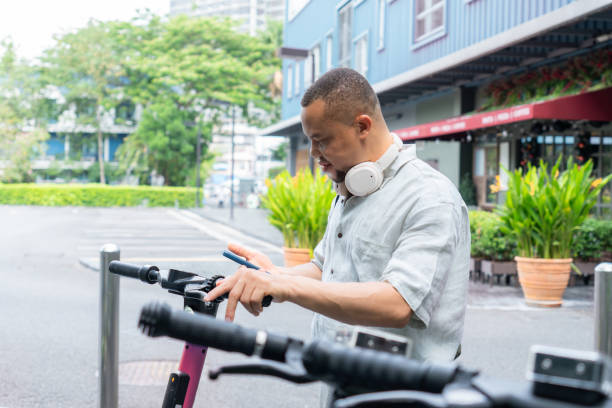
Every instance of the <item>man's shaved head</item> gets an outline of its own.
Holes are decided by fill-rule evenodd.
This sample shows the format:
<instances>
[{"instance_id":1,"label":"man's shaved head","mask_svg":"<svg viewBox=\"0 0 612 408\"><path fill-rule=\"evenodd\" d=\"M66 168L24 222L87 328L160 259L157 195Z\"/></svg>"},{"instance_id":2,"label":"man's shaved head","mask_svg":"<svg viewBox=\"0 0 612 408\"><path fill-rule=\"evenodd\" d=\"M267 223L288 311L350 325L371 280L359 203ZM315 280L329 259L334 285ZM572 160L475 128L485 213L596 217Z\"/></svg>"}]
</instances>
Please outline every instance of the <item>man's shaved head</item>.
<instances>
[{"instance_id":1,"label":"man's shaved head","mask_svg":"<svg viewBox=\"0 0 612 408\"><path fill-rule=\"evenodd\" d=\"M356 71L348 68L337 68L326 73L315 82L305 93L301 101L301 106L306 107L316 100L322 100L325 104L325 115L329 118L350 125L357 115L364 114L374 117L380 114L380 105L376 94L366 79Z\"/></svg>"}]
</instances>

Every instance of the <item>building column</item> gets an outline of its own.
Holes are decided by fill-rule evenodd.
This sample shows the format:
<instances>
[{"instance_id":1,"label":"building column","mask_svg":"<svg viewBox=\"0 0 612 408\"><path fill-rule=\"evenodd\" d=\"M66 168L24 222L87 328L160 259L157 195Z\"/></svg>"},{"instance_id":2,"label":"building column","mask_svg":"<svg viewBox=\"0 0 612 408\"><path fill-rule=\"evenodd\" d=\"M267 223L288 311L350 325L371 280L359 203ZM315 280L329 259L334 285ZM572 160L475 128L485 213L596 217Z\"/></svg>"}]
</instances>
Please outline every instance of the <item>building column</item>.
<instances>
[{"instance_id":1,"label":"building column","mask_svg":"<svg viewBox=\"0 0 612 408\"><path fill-rule=\"evenodd\" d=\"M67 132L65 135L64 146L65 160L67 160L69 159L70 151L70 140L69 135Z\"/></svg>"},{"instance_id":2,"label":"building column","mask_svg":"<svg viewBox=\"0 0 612 408\"><path fill-rule=\"evenodd\" d=\"M104 136L104 144L103 142L104 149L104 153L103 158L104 156L104 161L108 162L109 161L110 151L110 147L109 138L108 136Z\"/></svg>"},{"instance_id":3,"label":"building column","mask_svg":"<svg viewBox=\"0 0 612 408\"><path fill-rule=\"evenodd\" d=\"M297 151L299 143L299 135L293 135L289 137L289 152L288 157L289 161L288 165L288 169L291 175L295 177L296 171Z\"/></svg>"}]
</instances>

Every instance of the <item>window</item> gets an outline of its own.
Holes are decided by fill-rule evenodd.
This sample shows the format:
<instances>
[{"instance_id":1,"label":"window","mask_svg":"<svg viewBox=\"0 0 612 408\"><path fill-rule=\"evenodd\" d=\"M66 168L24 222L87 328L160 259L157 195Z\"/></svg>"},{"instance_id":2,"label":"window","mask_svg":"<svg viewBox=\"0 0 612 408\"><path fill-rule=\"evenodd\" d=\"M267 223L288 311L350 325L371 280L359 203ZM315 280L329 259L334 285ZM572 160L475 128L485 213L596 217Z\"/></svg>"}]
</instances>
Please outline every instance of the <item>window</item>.
<instances>
[{"instance_id":1,"label":"window","mask_svg":"<svg viewBox=\"0 0 612 408\"><path fill-rule=\"evenodd\" d=\"M386 12L386 0L378 0L378 13L379 11L378 20L378 49L384 48L385 36Z\"/></svg>"},{"instance_id":2,"label":"window","mask_svg":"<svg viewBox=\"0 0 612 408\"><path fill-rule=\"evenodd\" d=\"M415 0L415 26L414 42L418 42L444 30L445 20L445 0Z\"/></svg>"},{"instance_id":3,"label":"window","mask_svg":"<svg viewBox=\"0 0 612 408\"><path fill-rule=\"evenodd\" d=\"M313 66L314 80L316 80L320 77L321 73L320 67L321 65L321 49L320 45L315 46L312 51L313 61Z\"/></svg>"},{"instance_id":4,"label":"window","mask_svg":"<svg viewBox=\"0 0 612 408\"><path fill-rule=\"evenodd\" d=\"M348 67L350 64L351 49L352 17L352 8L350 3L339 11L339 20L338 24L339 30L339 37L338 62L340 67Z\"/></svg>"},{"instance_id":5,"label":"window","mask_svg":"<svg viewBox=\"0 0 612 408\"><path fill-rule=\"evenodd\" d=\"M499 163L497 146L489 142L478 146L474 149L474 162L473 166L474 180L477 188L479 205L495 204L498 198L496 194L492 193L490 189L490 184L496 184L496 180L495 176L499 174Z\"/></svg>"},{"instance_id":6,"label":"window","mask_svg":"<svg viewBox=\"0 0 612 408\"><path fill-rule=\"evenodd\" d=\"M291 98L293 95L293 69L292 65L289 65L287 69L287 94L287 98Z\"/></svg>"},{"instance_id":7,"label":"window","mask_svg":"<svg viewBox=\"0 0 612 408\"><path fill-rule=\"evenodd\" d=\"M84 98L80 98L75 101L76 107L76 113L77 117L94 117L96 114L96 107L97 107L95 99Z\"/></svg>"},{"instance_id":8,"label":"window","mask_svg":"<svg viewBox=\"0 0 612 408\"><path fill-rule=\"evenodd\" d=\"M317 45L310 51L305 61L304 70L304 89L308 88L320 75L320 47L321 46Z\"/></svg>"},{"instance_id":9,"label":"window","mask_svg":"<svg viewBox=\"0 0 612 408\"><path fill-rule=\"evenodd\" d=\"M129 100L123 100L115 109L115 124L133 124L135 111L135 107L134 103Z\"/></svg>"},{"instance_id":10,"label":"window","mask_svg":"<svg viewBox=\"0 0 612 408\"><path fill-rule=\"evenodd\" d=\"M355 42L355 58L354 62L355 66L355 70L362 74L363 76L367 78L367 74L368 66L367 62L368 60L368 48L367 33L358 38Z\"/></svg>"},{"instance_id":11,"label":"window","mask_svg":"<svg viewBox=\"0 0 612 408\"><path fill-rule=\"evenodd\" d=\"M295 78L294 85L294 95L297 96L300 94L300 67L299 63L296 63L295 67L294 80Z\"/></svg>"},{"instance_id":12,"label":"window","mask_svg":"<svg viewBox=\"0 0 612 408\"><path fill-rule=\"evenodd\" d=\"M330 70L332 70L331 69L333 65L332 63L333 41L332 35L328 35L326 41L326 72Z\"/></svg>"},{"instance_id":13,"label":"window","mask_svg":"<svg viewBox=\"0 0 612 408\"><path fill-rule=\"evenodd\" d=\"M313 59L314 61L312 50L308 55L304 63L304 88L306 89L312 84L313 80Z\"/></svg>"},{"instance_id":14,"label":"window","mask_svg":"<svg viewBox=\"0 0 612 408\"><path fill-rule=\"evenodd\" d=\"M590 138L590 148L593 153L591 157L594 161L594 175L599 178L605 177L612 172L612 138L609 133L604 133L600 136ZM612 218L612 183L608 183L601 191L595 206L595 213L600 217L607 219Z\"/></svg>"}]
</instances>

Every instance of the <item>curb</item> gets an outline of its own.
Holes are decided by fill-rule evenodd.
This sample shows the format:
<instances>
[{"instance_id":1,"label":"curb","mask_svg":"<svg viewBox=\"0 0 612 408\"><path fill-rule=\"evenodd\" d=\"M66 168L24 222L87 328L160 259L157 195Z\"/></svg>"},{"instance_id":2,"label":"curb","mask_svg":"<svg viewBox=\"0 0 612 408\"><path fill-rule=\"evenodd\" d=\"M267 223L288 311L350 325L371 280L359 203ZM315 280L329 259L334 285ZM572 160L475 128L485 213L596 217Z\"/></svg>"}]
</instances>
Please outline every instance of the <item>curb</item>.
<instances>
[{"instance_id":1,"label":"curb","mask_svg":"<svg viewBox=\"0 0 612 408\"><path fill-rule=\"evenodd\" d=\"M79 258L78 261L80 265L84 266L84 267L93 271L98 272L100 271L99 265L96 265L100 262L99 259L91 258ZM94 259L93 261L91 260Z\"/></svg>"}]
</instances>

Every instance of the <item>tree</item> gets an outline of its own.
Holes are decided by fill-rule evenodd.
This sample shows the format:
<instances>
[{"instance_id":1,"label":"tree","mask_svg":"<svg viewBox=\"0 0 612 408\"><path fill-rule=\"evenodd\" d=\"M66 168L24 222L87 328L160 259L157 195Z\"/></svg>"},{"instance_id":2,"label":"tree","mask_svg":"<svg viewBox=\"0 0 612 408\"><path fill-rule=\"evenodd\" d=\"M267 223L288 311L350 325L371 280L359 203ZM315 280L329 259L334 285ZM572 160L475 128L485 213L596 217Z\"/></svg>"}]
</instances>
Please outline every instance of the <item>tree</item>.
<instances>
[{"instance_id":1,"label":"tree","mask_svg":"<svg viewBox=\"0 0 612 408\"><path fill-rule=\"evenodd\" d=\"M98 160L100 171L100 183L106 184L103 151L104 153L102 123L104 113L117 105L121 99L121 85L124 78L121 50L115 42L111 32L112 23L108 23L91 20L84 28L56 37L54 46L46 51L43 60L47 82L65 89L66 108L71 105L76 106L77 114L77 125L92 126L97 136L98 152Z\"/></svg>"},{"instance_id":2,"label":"tree","mask_svg":"<svg viewBox=\"0 0 612 408\"><path fill-rule=\"evenodd\" d=\"M23 61L19 60L14 50L13 44L8 40L3 40L0 44L0 157L6 160L2 180L8 182L26 182L33 181L33 173L31 163L32 158L43 151L43 142L48 138L48 134L44 128L44 123L34 120L36 111L41 97L33 68Z\"/></svg>"},{"instance_id":3,"label":"tree","mask_svg":"<svg viewBox=\"0 0 612 408\"><path fill-rule=\"evenodd\" d=\"M184 185L187 178L195 165L195 153L197 129L189 124L194 120L194 114L187 111L178 109L172 101L166 99L150 105L143 113L138 127L134 133L127 137L125 143L120 147L118 155L124 166L131 166L130 172L139 169L147 174L153 171L163 176L165 185ZM138 177L142 180L142 174Z\"/></svg>"},{"instance_id":4,"label":"tree","mask_svg":"<svg viewBox=\"0 0 612 408\"><path fill-rule=\"evenodd\" d=\"M285 161L287 156L287 152L288 144L285 140L285 142L280 143L277 147L271 150L272 154L272 159L278 161Z\"/></svg>"},{"instance_id":5,"label":"tree","mask_svg":"<svg viewBox=\"0 0 612 408\"><path fill-rule=\"evenodd\" d=\"M160 28L157 20L151 20L151 28L157 35L143 35L142 45L128 64L133 72L144 77L148 86L139 88L140 94L149 94L149 100L156 100L162 93L174 100L180 108L203 111L207 109L220 110L227 109L227 105L219 105L220 101L241 107L248 116L250 105L266 109L273 103L269 94L268 87L279 59L273 56L275 50L271 44L267 44L257 38L237 32L232 21L212 18L191 18L184 16L178 16L168 21ZM136 85L144 81L135 81Z\"/></svg>"},{"instance_id":6,"label":"tree","mask_svg":"<svg viewBox=\"0 0 612 408\"><path fill-rule=\"evenodd\" d=\"M166 183L174 185L187 181L187 174L195 169L195 132L188 130L184 122L198 122L208 137L202 139L202 157L209 157L207 148L212 128L218 124L219 113L226 113L236 105L252 124L258 121L257 109L270 110L278 103L270 91L269 87L274 71L281 63L274 55L275 48L272 43L237 32L231 20L220 20L212 18L191 18L180 16L164 22L155 16L142 15L137 22L115 24L112 30L119 46L127 56L124 60L124 71L126 75L126 95L146 107L141 122L136 132L128 137L120 155L123 167L127 169L153 169L163 175Z\"/></svg>"}]
</instances>

